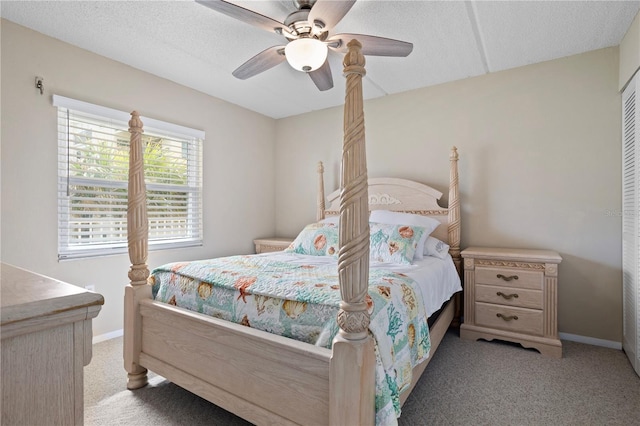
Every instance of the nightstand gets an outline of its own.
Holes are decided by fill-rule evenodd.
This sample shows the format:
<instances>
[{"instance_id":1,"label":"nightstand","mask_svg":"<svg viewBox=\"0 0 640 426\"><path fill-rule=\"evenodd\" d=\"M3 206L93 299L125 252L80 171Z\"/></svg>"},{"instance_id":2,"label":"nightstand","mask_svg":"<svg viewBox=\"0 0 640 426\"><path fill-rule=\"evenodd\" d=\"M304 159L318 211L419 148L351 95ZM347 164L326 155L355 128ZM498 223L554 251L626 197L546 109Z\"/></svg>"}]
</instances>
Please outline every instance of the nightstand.
<instances>
[{"instance_id":1,"label":"nightstand","mask_svg":"<svg viewBox=\"0 0 640 426\"><path fill-rule=\"evenodd\" d=\"M257 254L262 253L270 252L281 251L287 248L291 243L295 239L291 238L269 237L271 238L262 238L254 240L255 248Z\"/></svg>"},{"instance_id":2,"label":"nightstand","mask_svg":"<svg viewBox=\"0 0 640 426\"><path fill-rule=\"evenodd\" d=\"M489 340L497 339L519 343L524 347L537 349L543 355L562 358L562 346L558 336L557 325L557 288L558 266L562 259L556 251L498 248L472 247L461 251L464 262L464 321L460 329L460 338L474 340L481 338Z\"/></svg>"}]
</instances>

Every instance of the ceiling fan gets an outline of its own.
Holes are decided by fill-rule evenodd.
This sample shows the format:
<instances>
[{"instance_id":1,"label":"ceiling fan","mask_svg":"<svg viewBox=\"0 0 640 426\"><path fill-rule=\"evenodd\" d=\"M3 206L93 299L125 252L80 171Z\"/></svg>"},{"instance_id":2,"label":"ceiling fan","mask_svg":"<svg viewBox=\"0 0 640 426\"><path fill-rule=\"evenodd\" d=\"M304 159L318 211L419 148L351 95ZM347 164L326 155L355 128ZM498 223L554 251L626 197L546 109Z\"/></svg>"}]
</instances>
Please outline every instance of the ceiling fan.
<instances>
[{"instance_id":1,"label":"ceiling fan","mask_svg":"<svg viewBox=\"0 0 640 426\"><path fill-rule=\"evenodd\" d=\"M283 23L253 11L223 0L196 0L196 2L226 15L262 29L284 36L288 42L284 45L270 47L254 56L236 69L233 74L237 79L247 79L278 65L286 59L293 68L308 74L319 90L324 91L333 88L332 73L327 59L328 49L346 54L348 42L355 38L362 44L363 55L405 57L410 54L413 48L412 43L375 36L358 34L330 34L333 29L352 7L356 0L292 0L297 9L289 14Z\"/></svg>"}]
</instances>

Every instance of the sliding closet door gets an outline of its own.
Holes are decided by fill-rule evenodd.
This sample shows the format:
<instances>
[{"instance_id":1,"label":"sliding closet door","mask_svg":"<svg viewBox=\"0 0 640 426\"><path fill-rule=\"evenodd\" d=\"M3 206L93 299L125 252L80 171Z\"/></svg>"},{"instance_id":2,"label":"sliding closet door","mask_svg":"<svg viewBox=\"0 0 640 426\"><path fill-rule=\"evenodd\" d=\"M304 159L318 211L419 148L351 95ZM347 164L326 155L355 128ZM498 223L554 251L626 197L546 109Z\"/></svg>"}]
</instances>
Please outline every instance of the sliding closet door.
<instances>
[{"instance_id":1,"label":"sliding closet door","mask_svg":"<svg viewBox=\"0 0 640 426\"><path fill-rule=\"evenodd\" d=\"M640 103L639 78L637 74L631 81L623 93L622 99L623 121L622 141L623 147L623 206L622 210L623 224L623 348L630 360L636 372L640 375Z\"/></svg>"}]
</instances>

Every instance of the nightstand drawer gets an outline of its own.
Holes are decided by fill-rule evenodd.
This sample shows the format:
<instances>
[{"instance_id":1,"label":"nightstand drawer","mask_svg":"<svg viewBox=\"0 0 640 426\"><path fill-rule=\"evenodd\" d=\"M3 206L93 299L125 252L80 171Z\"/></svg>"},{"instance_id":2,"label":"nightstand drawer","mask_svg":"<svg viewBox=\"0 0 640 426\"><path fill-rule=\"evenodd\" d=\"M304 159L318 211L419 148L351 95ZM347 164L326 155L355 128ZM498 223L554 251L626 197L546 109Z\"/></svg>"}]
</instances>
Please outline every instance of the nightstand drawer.
<instances>
[{"instance_id":1,"label":"nightstand drawer","mask_svg":"<svg viewBox=\"0 0 640 426\"><path fill-rule=\"evenodd\" d=\"M506 330L533 335L543 335L543 312L539 310L496 305L477 302L475 305L475 321L477 325L493 328Z\"/></svg>"},{"instance_id":2,"label":"nightstand drawer","mask_svg":"<svg viewBox=\"0 0 640 426\"><path fill-rule=\"evenodd\" d=\"M476 284L480 284L511 287L518 288L525 288L537 290L543 290L544 272L540 271L530 271L518 269L500 268L477 267L475 273L475 280Z\"/></svg>"},{"instance_id":3,"label":"nightstand drawer","mask_svg":"<svg viewBox=\"0 0 640 426\"><path fill-rule=\"evenodd\" d=\"M475 295L476 301L502 305L539 309L543 309L543 292L539 290L534 290L518 288L481 285L476 285L475 290Z\"/></svg>"}]
</instances>

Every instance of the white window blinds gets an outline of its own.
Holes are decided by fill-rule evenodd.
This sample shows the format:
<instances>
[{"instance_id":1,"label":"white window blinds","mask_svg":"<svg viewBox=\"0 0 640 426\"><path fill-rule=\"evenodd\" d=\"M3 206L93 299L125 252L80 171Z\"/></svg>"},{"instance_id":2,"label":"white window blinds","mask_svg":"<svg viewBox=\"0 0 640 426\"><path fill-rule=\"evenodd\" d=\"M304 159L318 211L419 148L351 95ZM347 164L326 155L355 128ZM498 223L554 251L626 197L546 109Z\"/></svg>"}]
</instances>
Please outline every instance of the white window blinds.
<instances>
[{"instance_id":1,"label":"white window blinds","mask_svg":"<svg viewBox=\"0 0 640 426\"><path fill-rule=\"evenodd\" d=\"M58 109L58 237L58 258L65 259L127 252L127 193L129 150L128 113L123 112L55 95L54 104ZM202 150L203 132L147 118L141 117L144 124L143 142L149 226L149 250L202 245Z\"/></svg>"}]
</instances>

